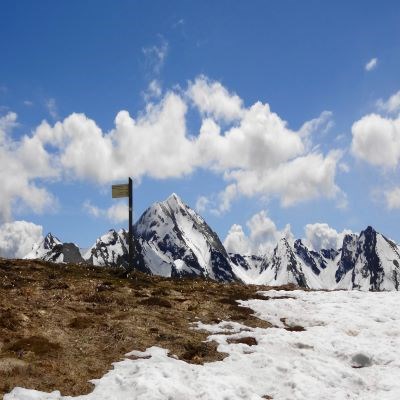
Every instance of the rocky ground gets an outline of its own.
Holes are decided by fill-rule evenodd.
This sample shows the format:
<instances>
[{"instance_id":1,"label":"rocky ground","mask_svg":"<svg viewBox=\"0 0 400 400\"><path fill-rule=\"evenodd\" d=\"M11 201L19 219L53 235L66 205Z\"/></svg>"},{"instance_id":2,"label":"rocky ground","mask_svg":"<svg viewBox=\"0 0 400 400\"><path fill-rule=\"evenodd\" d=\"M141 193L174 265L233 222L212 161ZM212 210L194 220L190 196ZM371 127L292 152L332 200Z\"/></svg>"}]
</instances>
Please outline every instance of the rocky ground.
<instances>
[{"instance_id":1,"label":"rocky ground","mask_svg":"<svg viewBox=\"0 0 400 400\"><path fill-rule=\"evenodd\" d=\"M187 279L175 280L137 273L126 274L120 270L28 260L10 260L0 259L0 396L9 391L16 385L48 392L57 389L67 396L88 393L94 387L87 381L103 376L105 372L112 368L112 363L121 359L125 353L134 350L143 350L154 345L169 349L170 354L188 362L199 364L224 358L224 354L217 352L215 343L204 342L209 333L193 329L193 322L211 323L223 320L240 322L248 326L269 327L268 323L253 316L250 309L239 306L235 300L257 298L257 290L268 290L272 287L232 284L223 284L212 281Z\"/></svg>"}]
</instances>

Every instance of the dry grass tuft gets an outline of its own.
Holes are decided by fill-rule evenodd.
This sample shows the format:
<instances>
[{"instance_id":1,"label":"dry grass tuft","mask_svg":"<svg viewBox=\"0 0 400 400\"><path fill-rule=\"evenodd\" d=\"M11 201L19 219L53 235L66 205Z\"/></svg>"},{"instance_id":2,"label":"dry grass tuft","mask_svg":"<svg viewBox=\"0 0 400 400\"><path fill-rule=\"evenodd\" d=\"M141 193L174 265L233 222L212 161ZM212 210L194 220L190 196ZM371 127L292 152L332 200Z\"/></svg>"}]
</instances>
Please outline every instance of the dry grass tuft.
<instances>
[{"instance_id":1,"label":"dry grass tuft","mask_svg":"<svg viewBox=\"0 0 400 400\"><path fill-rule=\"evenodd\" d=\"M155 306L167 308L172 308L172 304L167 300L163 298L157 297L154 296L154 297L147 298L143 300L140 301L139 304L144 305L151 306Z\"/></svg>"},{"instance_id":2,"label":"dry grass tuft","mask_svg":"<svg viewBox=\"0 0 400 400\"><path fill-rule=\"evenodd\" d=\"M22 338L13 342L9 345L6 346L6 350L13 352L17 354L21 357L25 353L32 352L39 356L57 353L61 348L60 344L51 342L46 338L42 336L29 336L31 337Z\"/></svg>"},{"instance_id":3,"label":"dry grass tuft","mask_svg":"<svg viewBox=\"0 0 400 400\"><path fill-rule=\"evenodd\" d=\"M245 344L249 346L253 346L258 344L257 340L253 337L244 337L240 338L228 338L227 341L230 344Z\"/></svg>"}]
</instances>

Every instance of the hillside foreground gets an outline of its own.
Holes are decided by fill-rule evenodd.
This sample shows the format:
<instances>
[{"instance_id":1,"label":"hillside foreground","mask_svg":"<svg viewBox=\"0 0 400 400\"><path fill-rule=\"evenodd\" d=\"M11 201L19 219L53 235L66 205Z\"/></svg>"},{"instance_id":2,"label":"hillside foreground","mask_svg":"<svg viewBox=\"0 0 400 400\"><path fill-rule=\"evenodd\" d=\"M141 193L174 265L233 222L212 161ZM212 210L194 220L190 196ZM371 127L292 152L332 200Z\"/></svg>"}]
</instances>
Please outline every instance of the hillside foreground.
<instances>
[{"instance_id":1,"label":"hillside foreground","mask_svg":"<svg viewBox=\"0 0 400 400\"><path fill-rule=\"evenodd\" d=\"M278 288L237 284L223 284L211 281L186 279L174 280L137 273L127 274L117 270L68 264L62 265L30 260L0 260L0 392L6 400L61 399L68 395L83 399L262 399L400 399L400 310L398 306L398 292L333 292L296 290L290 286ZM88 381L95 379L95 387Z\"/></svg>"}]
</instances>

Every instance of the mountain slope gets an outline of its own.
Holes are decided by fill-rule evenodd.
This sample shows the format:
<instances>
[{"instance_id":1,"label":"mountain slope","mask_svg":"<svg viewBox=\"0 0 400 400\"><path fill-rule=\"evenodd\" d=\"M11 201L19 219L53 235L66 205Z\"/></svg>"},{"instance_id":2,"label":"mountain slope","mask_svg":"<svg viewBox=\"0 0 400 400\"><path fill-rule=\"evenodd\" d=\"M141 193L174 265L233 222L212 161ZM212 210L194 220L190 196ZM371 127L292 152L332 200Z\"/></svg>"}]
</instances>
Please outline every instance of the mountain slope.
<instances>
[{"instance_id":1,"label":"mountain slope","mask_svg":"<svg viewBox=\"0 0 400 400\"><path fill-rule=\"evenodd\" d=\"M375 231L371 226L359 234L352 234L345 235L341 249L324 249L319 252L310 249L298 239L292 244L284 237L280 239L272 254L265 256L261 264L257 269L258 275L244 264L233 261L235 265L235 272L244 282L260 284L279 285L292 283L305 288L320 289L357 289L367 291L399 290L400 284L400 249L395 243Z\"/></svg>"},{"instance_id":2,"label":"mountain slope","mask_svg":"<svg viewBox=\"0 0 400 400\"><path fill-rule=\"evenodd\" d=\"M36 243L32 246L32 250L23 258L25 259L44 259L52 250L56 245L61 245L62 243L58 238L54 236L50 233L48 233L44 238L44 239L37 243Z\"/></svg>"},{"instance_id":3,"label":"mountain slope","mask_svg":"<svg viewBox=\"0 0 400 400\"><path fill-rule=\"evenodd\" d=\"M221 281L234 281L235 277L232 270L229 257L219 238L199 215L187 206L176 194L172 194L167 200L154 204L146 210L135 225L135 233L142 248L142 252L146 266L150 269L153 274L176 277L189 276L200 276Z\"/></svg>"},{"instance_id":4,"label":"mountain slope","mask_svg":"<svg viewBox=\"0 0 400 400\"><path fill-rule=\"evenodd\" d=\"M41 241L33 245L32 250L23 258L28 259L41 259L46 261L50 261L60 263L80 263L84 261L81 255L79 248L73 243L62 243L58 238L54 236L50 233L48 233L45 238Z\"/></svg>"},{"instance_id":5,"label":"mountain slope","mask_svg":"<svg viewBox=\"0 0 400 400\"><path fill-rule=\"evenodd\" d=\"M49 233L40 243L33 246L32 251L24 258L40 258L44 260L56 262L84 262L100 266L121 266L127 269L134 268L146 273L170 277L198 276L224 282L229 282L237 280L251 284L283 285L290 283L306 288L317 289L354 289L375 291L384 290L400 290L400 247L370 227L358 234L349 234L345 235L340 249L323 249L317 252L311 249L300 240L293 241L284 236L280 239L272 252L262 257L253 255L228 254L217 235L198 214L185 204L175 193L166 200L154 204L145 211L134 226L133 266L129 265L128 259L127 232L123 229L119 231L111 230L97 239L95 244L81 257L78 247L71 243L64 243Z\"/></svg>"},{"instance_id":6,"label":"mountain slope","mask_svg":"<svg viewBox=\"0 0 400 400\"><path fill-rule=\"evenodd\" d=\"M381 234L375 231L372 227L368 227L366 230L362 231L358 237L347 240L346 252L343 253L340 265L336 277L338 284L337 288L350 289L355 289L376 291L383 290L399 290L400 278L400 249L396 244Z\"/></svg>"},{"instance_id":7,"label":"mountain slope","mask_svg":"<svg viewBox=\"0 0 400 400\"><path fill-rule=\"evenodd\" d=\"M84 260L91 264L98 266L122 266L128 269L130 269L128 257L128 233L126 230L122 229L117 232L113 228L96 240L95 244L87 250L83 256ZM146 268L143 261L142 252L138 241L134 239L133 254L133 259L134 265L133 267L143 272L149 273L151 271Z\"/></svg>"}]
</instances>

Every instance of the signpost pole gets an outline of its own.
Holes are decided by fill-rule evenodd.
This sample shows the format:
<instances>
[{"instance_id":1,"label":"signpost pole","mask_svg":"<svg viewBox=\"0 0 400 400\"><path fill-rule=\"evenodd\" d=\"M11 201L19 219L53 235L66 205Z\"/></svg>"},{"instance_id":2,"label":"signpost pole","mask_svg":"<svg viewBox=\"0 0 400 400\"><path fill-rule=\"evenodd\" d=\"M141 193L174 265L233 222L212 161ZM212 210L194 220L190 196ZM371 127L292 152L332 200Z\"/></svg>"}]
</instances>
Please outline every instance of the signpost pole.
<instances>
[{"instance_id":1,"label":"signpost pole","mask_svg":"<svg viewBox=\"0 0 400 400\"><path fill-rule=\"evenodd\" d=\"M132 270L133 268L133 238L132 225L133 221L132 216L132 195L133 197L132 188L132 180L129 176L129 229L128 233L129 247L128 245L129 251L129 259L128 257L129 262L129 266Z\"/></svg>"}]
</instances>

